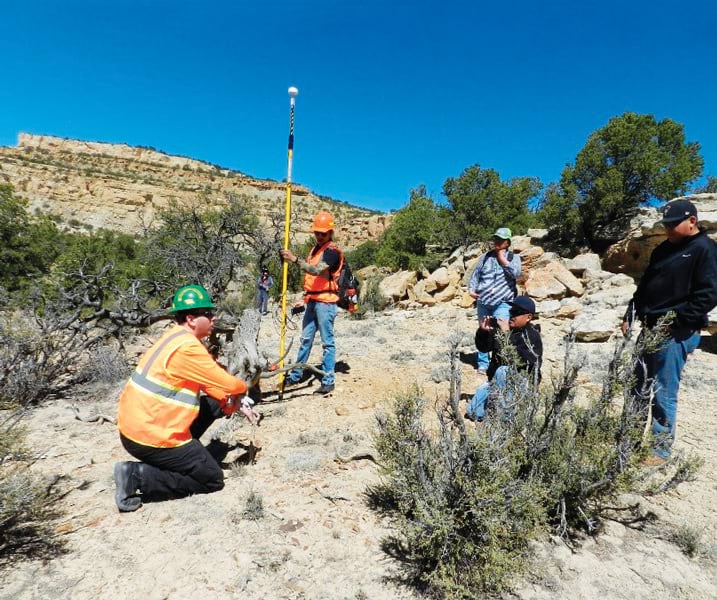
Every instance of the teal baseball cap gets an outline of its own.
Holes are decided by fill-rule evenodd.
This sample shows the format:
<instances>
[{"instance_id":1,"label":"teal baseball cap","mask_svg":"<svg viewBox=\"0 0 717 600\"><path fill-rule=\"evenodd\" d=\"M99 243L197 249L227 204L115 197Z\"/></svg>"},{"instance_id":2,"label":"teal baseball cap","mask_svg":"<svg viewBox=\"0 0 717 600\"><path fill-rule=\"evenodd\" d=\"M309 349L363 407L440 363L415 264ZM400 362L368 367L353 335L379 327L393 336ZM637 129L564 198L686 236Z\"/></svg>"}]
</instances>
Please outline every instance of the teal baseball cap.
<instances>
[{"instance_id":1,"label":"teal baseball cap","mask_svg":"<svg viewBox=\"0 0 717 600\"><path fill-rule=\"evenodd\" d=\"M493 235L494 238L498 238L506 240L512 240L512 233L510 229L506 227L501 227L496 230Z\"/></svg>"}]
</instances>

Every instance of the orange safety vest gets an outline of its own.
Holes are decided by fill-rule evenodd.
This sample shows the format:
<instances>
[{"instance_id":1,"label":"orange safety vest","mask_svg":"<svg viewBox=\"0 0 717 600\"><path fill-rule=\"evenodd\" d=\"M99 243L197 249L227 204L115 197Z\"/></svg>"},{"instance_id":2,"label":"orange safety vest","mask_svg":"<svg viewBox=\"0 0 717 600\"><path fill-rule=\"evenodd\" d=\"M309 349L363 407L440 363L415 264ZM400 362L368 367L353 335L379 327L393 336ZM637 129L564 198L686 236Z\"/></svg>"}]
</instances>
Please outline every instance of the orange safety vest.
<instances>
[{"instance_id":1,"label":"orange safety vest","mask_svg":"<svg viewBox=\"0 0 717 600\"><path fill-rule=\"evenodd\" d=\"M200 384L186 381L179 382L169 376L166 371L167 363L172 354L185 344L200 343L197 338L183 328L174 327L167 332L143 356L124 389L119 401L118 420L118 428L124 436L140 444L160 448L175 447L188 443L192 438L189 428L199 413L199 398Z\"/></svg>"},{"instance_id":2,"label":"orange safety vest","mask_svg":"<svg viewBox=\"0 0 717 600\"><path fill-rule=\"evenodd\" d=\"M331 273L327 270L317 275L306 273L304 280L304 302L307 303L311 300L328 303L336 303L339 299L338 290L339 288L338 281L344 261L344 255L333 242L329 241L315 252L312 250L307 258L307 264L312 265L316 265L322 260L325 249L331 249L339 251L340 261L335 271Z\"/></svg>"}]
</instances>

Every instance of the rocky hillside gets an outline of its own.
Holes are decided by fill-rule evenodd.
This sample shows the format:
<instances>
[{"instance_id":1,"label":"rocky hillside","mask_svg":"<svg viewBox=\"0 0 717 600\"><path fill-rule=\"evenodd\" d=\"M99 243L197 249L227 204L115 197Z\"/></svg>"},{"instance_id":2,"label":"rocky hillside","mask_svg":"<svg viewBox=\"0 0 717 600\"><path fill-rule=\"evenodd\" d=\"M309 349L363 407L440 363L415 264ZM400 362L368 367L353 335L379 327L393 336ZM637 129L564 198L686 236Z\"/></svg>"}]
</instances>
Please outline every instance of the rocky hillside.
<instances>
[{"instance_id":1,"label":"rocky hillside","mask_svg":"<svg viewBox=\"0 0 717 600\"><path fill-rule=\"evenodd\" d=\"M663 226L659 222L662 216L656 208L643 208L632 220L625 238L609 248L602 257L591 253L581 254L571 259L564 259L553 252L545 251L542 245L549 233L542 229L529 229L526 236L513 236L512 250L521 256L522 274L518 281L519 291L533 298L542 317L555 320L566 332L572 328L580 342L603 342L616 335L627 305L636 288L633 277L639 277L645 270L651 251L665 239ZM432 273L425 271L402 271L383 278L379 287L383 295L398 307L412 309L439 304L448 304L462 308L471 308L475 303L466 290L474 269L486 247L477 245L467 248L458 248ZM697 206L700 226L717 242L717 194L698 194L687 197ZM710 313L708 332L717 335L717 308ZM363 279L378 275L377 267L367 267L356 274Z\"/></svg>"},{"instance_id":2,"label":"rocky hillside","mask_svg":"<svg viewBox=\"0 0 717 600\"><path fill-rule=\"evenodd\" d=\"M0 147L0 183L12 184L17 194L28 201L31 210L40 210L60 216L67 226L90 228L105 228L130 232L138 232L144 223L151 223L156 210L165 206L173 199L182 202L195 201L200 197L210 203L221 204L228 194L248 196L256 208L257 215L264 219L277 210L283 214L286 185L277 181L255 179L244 174L194 159L169 155L152 149L125 145L82 141L20 133L17 147ZM312 214L322 209L331 211L339 226L337 238L345 247L352 248L367 240L376 239L384 230L390 217L313 194L303 186L293 185L292 203L296 217L292 227L299 242L308 237Z\"/></svg>"}]
</instances>

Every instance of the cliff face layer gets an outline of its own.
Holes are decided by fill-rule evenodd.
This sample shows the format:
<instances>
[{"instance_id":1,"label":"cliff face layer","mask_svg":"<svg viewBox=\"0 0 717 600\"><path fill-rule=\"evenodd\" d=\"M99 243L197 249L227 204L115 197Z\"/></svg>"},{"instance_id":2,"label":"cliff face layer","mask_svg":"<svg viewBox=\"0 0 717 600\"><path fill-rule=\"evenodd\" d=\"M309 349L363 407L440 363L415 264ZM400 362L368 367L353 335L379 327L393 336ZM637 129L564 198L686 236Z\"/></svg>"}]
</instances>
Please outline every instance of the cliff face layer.
<instances>
[{"instance_id":1,"label":"cliff face layer","mask_svg":"<svg viewBox=\"0 0 717 600\"><path fill-rule=\"evenodd\" d=\"M229 194L248 197L259 218L266 221L272 213L283 214L286 189L283 183L252 178L244 174L194 159L168 155L153 149L119 144L80 141L20 133L17 147L0 147L0 183L9 183L14 187L16 194L29 202L30 210L38 210L60 216L67 225L86 228L104 228L131 233L139 232L143 226L151 223L158 208L166 207L171 200L221 205ZM346 248L353 248L365 241L376 239L384 230L390 217L315 195L303 186L292 185L292 212L296 215L291 227L300 243L310 235L311 217L319 210L331 211L338 225L337 238Z\"/></svg>"}]
</instances>

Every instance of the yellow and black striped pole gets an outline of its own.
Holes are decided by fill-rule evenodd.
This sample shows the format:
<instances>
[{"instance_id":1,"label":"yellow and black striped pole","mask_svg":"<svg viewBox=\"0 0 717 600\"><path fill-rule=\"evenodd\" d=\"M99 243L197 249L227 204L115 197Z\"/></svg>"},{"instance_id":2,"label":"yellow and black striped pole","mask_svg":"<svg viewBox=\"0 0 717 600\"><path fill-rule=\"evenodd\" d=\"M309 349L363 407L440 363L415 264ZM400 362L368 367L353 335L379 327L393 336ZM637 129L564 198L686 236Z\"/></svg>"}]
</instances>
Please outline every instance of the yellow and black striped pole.
<instances>
[{"instance_id":1,"label":"yellow and black striped pole","mask_svg":"<svg viewBox=\"0 0 717 600\"><path fill-rule=\"evenodd\" d=\"M286 185L285 218L284 229L283 249L288 250L289 246L291 207L291 193L294 129L294 117L295 99L298 94L298 89L292 86L287 90L290 97L290 126L288 144L288 159ZM279 365L279 369L283 369L286 337L287 309L288 265L288 261L282 261L282 284L281 307L280 343L279 352L280 360ZM279 376L278 388L278 396L282 398L285 378L285 374L282 371Z\"/></svg>"}]
</instances>

